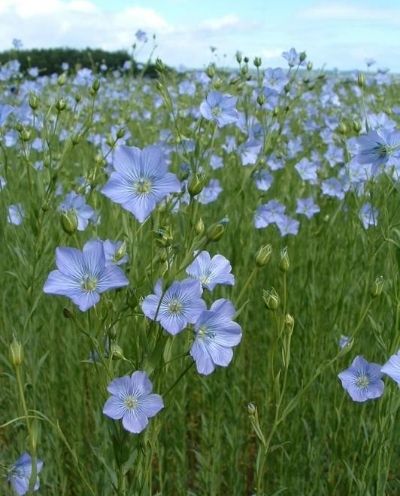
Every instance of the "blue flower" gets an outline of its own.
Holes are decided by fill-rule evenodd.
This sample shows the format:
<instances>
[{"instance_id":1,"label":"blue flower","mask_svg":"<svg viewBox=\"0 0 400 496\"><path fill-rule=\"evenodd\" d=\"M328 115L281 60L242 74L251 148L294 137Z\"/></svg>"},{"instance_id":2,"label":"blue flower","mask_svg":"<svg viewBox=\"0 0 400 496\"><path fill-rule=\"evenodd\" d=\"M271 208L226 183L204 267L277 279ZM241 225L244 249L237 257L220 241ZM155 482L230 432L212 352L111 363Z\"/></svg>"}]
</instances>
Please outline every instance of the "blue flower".
<instances>
[{"instance_id":1,"label":"blue flower","mask_svg":"<svg viewBox=\"0 0 400 496\"><path fill-rule=\"evenodd\" d=\"M216 366L228 366L233 357L232 347L237 345L241 342L242 333L240 325L233 321L235 310L231 302L225 299L219 299L212 304L210 310L206 310L201 313L195 324L195 331L196 335L195 340L190 350L190 354L195 361L197 370L201 374L208 375L214 371Z\"/></svg>"},{"instance_id":2,"label":"blue flower","mask_svg":"<svg viewBox=\"0 0 400 496\"><path fill-rule=\"evenodd\" d=\"M59 210L64 213L73 213L77 220L77 230L81 231L85 230L90 220L95 221L96 219L96 214L93 208L86 204L84 197L72 191L66 195L63 201L59 206Z\"/></svg>"},{"instance_id":3,"label":"blue flower","mask_svg":"<svg viewBox=\"0 0 400 496\"><path fill-rule=\"evenodd\" d=\"M231 272L232 268L229 261L222 255L218 254L211 258L210 254L206 251L203 251L198 254L193 262L186 269L186 273L193 278L199 280L203 287L211 291L214 289L217 284L234 285L235 280L234 276Z\"/></svg>"},{"instance_id":4,"label":"blue flower","mask_svg":"<svg viewBox=\"0 0 400 496\"><path fill-rule=\"evenodd\" d=\"M13 489L18 496L23 496L28 492L30 479L32 471L32 458L28 453L24 453L17 461L12 467L10 472L8 476L8 480L10 483ZM42 469L43 465L43 461L36 459L36 471L38 475ZM39 477L37 477L33 490L36 491L39 489L40 485Z\"/></svg>"},{"instance_id":5,"label":"blue flower","mask_svg":"<svg viewBox=\"0 0 400 496\"><path fill-rule=\"evenodd\" d=\"M314 203L314 201L312 197L308 197L308 198L297 199L297 202L296 213L305 215L308 219L311 219L314 215L320 211L320 209L318 205Z\"/></svg>"},{"instance_id":6,"label":"blue flower","mask_svg":"<svg viewBox=\"0 0 400 496\"><path fill-rule=\"evenodd\" d=\"M288 62L288 65L291 67L298 66L296 65L302 66L306 64L306 60L301 60L300 57L301 54L297 52L295 48L292 47L288 52L283 52L282 55Z\"/></svg>"},{"instance_id":7,"label":"blue flower","mask_svg":"<svg viewBox=\"0 0 400 496\"><path fill-rule=\"evenodd\" d=\"M167 166L162 148L156 145L142 149L134 147L121 146L114 152L114 169L109 180L101 190L103 194L133 214L140 223L144 222L159 202L169 194L180 191L181 187L179 180L175 175L167 171Z\"/></svg>"},{"instance_id":8,"label":"blue flower","mask_svg":"<svg viewBox=\"0 0 400 496\"><path fill-rule=\"evenodd\" d=\"M15 225L21 225L25 216L25 211L23 207L19 202L18 204L14 204L9 206L8 208L8 212L7 219L8 223Z\"/></svg>"},{"instance_id":9,"label":"blue flower","mask_svg":"<svg viewBox=\"0 0 400 496\"><path fill-rule=\"evenodd\" d=\"M146 297L142 304L142 309L145 315L150 319L158 321L165 330L171 334L174 335L180 332L190 323L194 323L200 314L206 307L205 302L201 299L202 289L201 285L198 280L188 279L184 279L186 280L173 282L167 290L163 292L161 279L157 282L154 289L155 293Z\"/></svg>"},{"instance_id":10,"label":"blue flower","mask_svg":"<svg viewBox=\"0 0 400 496\"><path fill-rule=\"evenodd\" d=\"M381 128L377 130L371 130L366 134L359 137L355 140L358 146L358 150L355 159L361 164L370 164L376 167L386 164L393 155L396 159L400 158L400 132L389 130Z\"/></svg>"},{"instance_id":11,"label":"blue flower","mask_svg":"<svg viewBox=\"0 0 400 496\"><path fill-rule=\"evenodd\" d=\"M348 392L353 401L360 402L364 402L370 399L376 399L383 395L384 388L384 384L381 379L382 375L381 369L381 365L373 363L369 363L361 356L357 356L354 360L349 368L338 374L338 376L342 383L343 388Z\"/></svg>"},{"instance_id":12,"label":"blue flower","mask_svg":"<svg viewBox=\"0 0 400 496\"><path fill-rule=\"evenodd\" d=\"M204 205L211 203L217 200L218 196L223 190L218 179L211 179L207 185L203 189L196 197L196 200L200 203Z\"/></svg>"},{"instance_id":13,"label":"blue flower","mask_svg":"<svg viewBox=\"0 0 400 496\"><path fill-rule=\"evenodd\" d=\"M381 372L389 376L390 377L400 386L400 349L396 354L392 355L389 359L388 362L385 363L381 369Z\"/></svg>"},{"instance_id":14,"label":"blue flower","mask_svg":"<svg viewBox=\"0 0 400 496\"><path fill-rule=\"evenodd\" d=\"M367 229L372 226L377 226L377 222L378 216L379 213L377 209L373 207L370 203L365 203L361 208L359 213L359 217L363 225L364 229Z\"/></svg>"},{"instance_id":15,"label":"blue flower","mask_svg":"<svg viewBox=\"0 0 400 496\"><path fill-rule=\"evenodd\" d=\"M14 110L15 109L11 106L7 104L0 104L0 127L4 125L8 117Z\"/></svg>"},{"instance_id":16,"label":"blue flower","mask_svg":"<svg viewBox=\"0 0 400 496\"><path fill-rule=\"evenodd\" d=\"M215 121L220 129L221 128L229 124L237 123L239 117L238 112L235 106L236 104L236 97L229 95L224 95L217 91L210 91L205 100L200 104L200 113L206 120Z\"/></svg>"},{"instance_id":17,"label":"blue flower","mask_svg":"<svg viewBox=\"0 0 400 496\"><path fill-rule=\"evenodd\" d=\"M66 296L72 300L79 308L81 311L85 311L99 302L100 298L100 294L106 291L119 288L130 284L128 280L120 268L114 265L107 265L104 252L103 242L99 240L94 240L86 243L83 248L82 252L78 249L66 247L60 247L56 249L56 262L58 269L51 272L46 281L43 289L45 293Z\"/></svg>"},{"instance_id":18,"label":"blue flower","mask_svg":"<svg viewBox=\"0 0 400 496\"><path fill-rule=\"evenodd\" d=\"M139 433L143 431L148 424L148 418L154 417L164 406L163 401L161 396L157 394L152 394L152 384L145 372L141 371L136 371L130 376L125 376L115 379L108 385L107 389L111 396L106 402L103 408L103 413L107 416L115 420L122 420L122 424L125 429L132 433Z\"/></svg>"}]
</instances>

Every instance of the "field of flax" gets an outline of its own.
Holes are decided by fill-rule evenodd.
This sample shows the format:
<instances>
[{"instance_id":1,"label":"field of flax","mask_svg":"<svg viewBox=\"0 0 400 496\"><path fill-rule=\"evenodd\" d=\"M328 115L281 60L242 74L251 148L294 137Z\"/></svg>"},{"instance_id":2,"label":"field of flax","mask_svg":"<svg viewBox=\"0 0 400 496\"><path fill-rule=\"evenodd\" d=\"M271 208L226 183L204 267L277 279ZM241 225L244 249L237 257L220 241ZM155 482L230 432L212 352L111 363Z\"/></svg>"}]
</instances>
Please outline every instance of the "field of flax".
<instances>
[{"instance_id":1,"label":"field of flax","mask_svg":"<svg viewBox=\"0 0 400 496\"><path fill-rule=\"evenodd\" d=\"M0 494L5 495L103 496L334 495L398 495L400 491L399 405L400 359L400 301L398 268L400 261L400 190L399 83L389 73L368 70L363 74L326 74L313 71L304 53L286 52L287 69L266 69L258 58L251 62L238 56L238 69L227 73L211 65L205 72L172 73L157 61L158 79L132 78L127 67L119 71L67 70L52 77L20 73L17 60L0 67L0 218L1 237L0 388Z\"/></svg>"}]
</instances>

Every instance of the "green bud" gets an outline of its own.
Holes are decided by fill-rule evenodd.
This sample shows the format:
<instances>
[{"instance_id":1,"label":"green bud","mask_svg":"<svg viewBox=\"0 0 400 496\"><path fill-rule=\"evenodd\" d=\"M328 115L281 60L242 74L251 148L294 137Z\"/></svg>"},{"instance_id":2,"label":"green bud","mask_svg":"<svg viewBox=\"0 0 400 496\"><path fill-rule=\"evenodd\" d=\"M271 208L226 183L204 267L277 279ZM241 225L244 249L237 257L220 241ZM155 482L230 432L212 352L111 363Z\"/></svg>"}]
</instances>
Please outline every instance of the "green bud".
<instances>
[{"instance_id":1,"label":"green bud","mask_svg":"<svg viewBox=\"0 0 400 496\"><path fill-rule=\"evenodd\" d=\"M25 128L20 132L20 137L22 141L26 142L30 141L31 137L31 131Z\"/></svg>"},{"instance_id":2,"label":"green bud","mask_svg":"<svg viewBox=\"0 0 400 496\"><path fill-rule=\"evenodd\" d=\"M312 62L308 62L307 65L307 70L310 71L313 69L313 65Z\"/></svg>"},{"instance_id":3,"label":"green bud","mask_svg":"<svg viewBox=\"0 0 400 496\"><path fill-rule=\"evenodd\" d=\"M371 288L371 295L372 297L376 297L380 296L383 290L384 281L383 276L377 276Z\"/></svg>"},{"instance_id":4,"label":"green bud","mask_svg":"<svg viewBox=\"0 0 400 496\"><path fill-rule=\"evenodd\" d=\"M243 60L246 65L249 61L249 57L245 56Z\"/></svg>"},{"instance_id":5,"label":"green bud","mask_svg":"<svg viewBox=\"0 0 400 496\"><path fill-rule=\"evenodd\" d=\"M82 97L80 94L76 94L74 97L77 104L78 103L81 101Z\"/></svg>"},{"instance_id":6,"label":"green bud","mask_svg":"<svg viewBox=\"0 0 400 496\"><path fill-rule=\"evenodd\" d=\"M203 190L204 186L204 177L197 174L195 174L190 180L188 186L188 191L191 197L193 197L197 195Z\"/></svg>"},{"instance_id":7,"label":"green bud","mask_svg":"<svg viewBox=\"0 0 400 496\"><path fill-rule=\"evenodd\" d=\"M256 259L255 259L257 267L262 267L266 266L269 262L272 254L272 246L269 244L265 245L263 245L258 251L256 255Z\"/></svg>"},{"instance_id":8,"label":"green bud","mask_svg":"<svg viewBox=\"0 0 400 496\"><path fill-rule=\"evenodd\" d=\"M280 299L275 289L273 288L272 288L268 290L263 290L263 299L266 306L269 310L273 310L273 311L277 309L280 303Z\"/></svg>"},{"instance_id":9,"label":"green bud","mask_svg":"<svg viewBox=\"0 0 400 496\"><path fill-rule=\"evenodd\" d=\"M363 73L360 73L358 74L357 83L360 88L364 88L365 86L365 77Z\"/></svg>"},{"instance_id":10,"label":"green bud","mask_svg":"<svg viewBox=\"0 0 400 496\"><path fill-rule=\"evenodd\" d=\"M285 327L291 335L292 331L293 333L294 325L294 319L290 314L286 314L284 324L285 322Z\"/></svg>"},{"instance_id":11,"label":"green bud","mask_svg":"<svg viewBox=\"0 0 400 496\"><path fill-rule=\"evenodd\" d=\"M62 112L66 107L66 101L62 98L60 98L56 103L55 107L58 112Z\"/></svg>"},{"instance_id":12,"label":"green bud","mask_svg":"<svg viewBox=\"0 0 400 496\"><path fill-rule=\"evenodd\" d=\"M248 414L253 417L257 414L257 409L254 403L249 403L247 407L248 411Z\"/></svg>"},{"instance_id":13,"label":"green bud","mask_svg":"<svg viewBox=\"0 0 400 496\"><path fill-rule=\"evenodd\" d=\"M66 74L64 73L60 75L57 80L57 84L60 86L63 86L65 84L66 80Z\"/></svg>"},{"instance_id":14,"label":"green bud","mask_svg":"<svg viewBox=\"0 0 400 496\"><path fill-rule=\"evenodd\" d=\"M213 64L210 64L207 68L205 72L206 72L207 76L211 79L215 76L216 72L215 67Z\"/></svg>"},{"instance_id":15,"label":"green bud","mask_svg":"<svg viewBox=\"0 0 400 496\"><path fill-rule=\"evenodd\" d=\"M259 57L255 57L253 61L254 66L257 68L261 66L262 62L261 58Z\"/></svg>"},{"instance_id":16,"label":"green bud","mask_svg":"<svg viewBox=\"0 0 400 496\"><path fill-rule=\"evenodd\" d=\"M299 58L300 62L302 62L306 60L307 56L305 51L301 52L300 51Z\"/></svg>"},{"instance_id":17,"label":"green bud","mask_svg":"<svg viewBox=\"0 0 400 496\"><path fill-rule=\"evenodd\" d=\"M92 84L92 88L93 92L97 93L100 87L100 83L99 79L96 78L93 82Z\"/></svg>"},{"instance_id":18,"label":"green bud","mask_svg":"<svg viewBox=\"0 0 400 496\"><path fill-rule=\"evenodd\" d=\"M290 266L290 262L287 250L287 247L283 248L281 251L280 257L281 255L279 267L282 270L280 271L286 272L288 271Z\"/></svg>"},{"instance_id":19,"label":"green bud","mask_svg":"<svg viewBox=\"0 0 400 496\"><path fill-rule=\"evenodd\" d=\"M223 235L225 231L225 227L224 224L220 223L214 223L207 229L206 236L207 240L212 242L217 241L222 238Z\"/></svg>"},{"instance_id":20,"label":"green bud","mask_svg":"<svg viewBox=\"0 0 400 496\"><path fill-rule=\"evenodd\" d=\"M156 241L161 247L165 248L172 245L173 239L173 234L172 229L169 225L165 228L159 228L156 232Z\"/></svg>"},{"instance_id":21,"label":"green bud","mask_svg":"<svg viewBox=\"0 0 400 496\"><path fill-rule=\"evenodd\" d=\"M121 260L126 254L127 250L127 244L125 240L124 240L121 245L116 251L114 257L114 261L117 262Z\"/></svg>"},{"instance_id":22,"label":"green bud","mask_svg":"<svg viewBox=\"0 0 400 496\"><path fill-rule=\"evenodd\" d=\"M353 120L352 127L353 125L353 130L358 134L361 130L362 127L360 121L358 120Z\"/></svg>"},{"instance_id":23,"label":"green bud","mask_svg":"<svg viewBox=\"0 0 400 496\"><path fill-rule=\"evenodd\" d=\"M259 106L263 106L266 101L265 95L263 94L261 94L257 96L257 102Z\"/></svg>"},{"instance_id":24,"label":"green bud","mask_svg":"<svg viewBox=\"0 0 400 496\"><path fill-rule=\"evenodd\" d=\"M290 84L288 83L284 85L284 91L285 93L289 93L290 89Z\"/></svg>"},{"instance_id":25,"label":"green bud","mask_svg":"<svg viewBox=\"0 0 400 496\"><path fill-rule=\"evenodd\" d=\"M155 62L156 70L161 73L165 71L166 68L164 63L163 62L160 58L157 58Z\"/></svg>"},{"instance_id":26,"label":"green bud","mask_svg":"<svg viewBox=\"0 0 400 496\"><path fill-rule=\"evenodd\" d=\"M120 139L124 137L126 133L126 132L125 128L121 127L122 128L119 128L116 134L117 139Z\"/></svg>"},{"instance_id":27,"label":"green bud","mask_svg":"<svg viewBox=\"0 0 400 496\"><path fill-rule=\"evenodd\" d=\"M343 122L341 122L338 127L338 132L343 135L347 135L346 134L348 130L346 124Z\"/></svg>"},{"instance_id":28,"label":"green bud","mask_svg":"<svg viewBox=\"0 0 400 496\"><path fill-rule=\"evenodd\" d=\"M70 210L61 214L61 225L65 233L72 235L73 234L77 231L78 223L78 219L76 214L74 210Z\"/></svg>"},{"instance_id":29,"label":"green bud","mask_svg":"<svg viewBox=\"0 0 400 496\"><path fill-rule=\"evenodd\" d=\"M122 348L117 344L116 343L112 343L110 348L110 352L112 359L125 359Z\"/></svg>"},{"instance_id":30,"label":"green bud","mask_svg":"<svg viewBox=\"0 0 400 496\"><path fill-rule=\"evenodd\" d=\"M239 64L242 62L242 53L239 51L237 51L236 54L236 59Z\"/></svg>"},{"instance_id":31,"label":"green bud","mask_svg":"<svg viewBox=\"0 0 400 496\"><path fill-rule=\"evenodd\" d=\"M203 220L201 218L196 222L195 227L195 231L197 235L199 235L203 234L205 227Z\"/></svg>"},{"instance_id":32,"label":"green bud","mask_svg":"<svg viewBox=\"0 0 400 496\"><path fill-rule=\"evenodd\" d=\"M10 361L14 367L18 367L22 364L24 355L22 345L14 336L9 348Z\"/></svg>"},{"instance_id":33,"label":"green bud","mask_svg":"<svg viewBox=\"0 0 400 496\"><path fill-rule=\"evenodd\" d=\"M36 94L32 93L31 93L29 97L29 104L32 110L37 110L37 109L39 105L39 100Z\"/></svg>"}]
</instances>

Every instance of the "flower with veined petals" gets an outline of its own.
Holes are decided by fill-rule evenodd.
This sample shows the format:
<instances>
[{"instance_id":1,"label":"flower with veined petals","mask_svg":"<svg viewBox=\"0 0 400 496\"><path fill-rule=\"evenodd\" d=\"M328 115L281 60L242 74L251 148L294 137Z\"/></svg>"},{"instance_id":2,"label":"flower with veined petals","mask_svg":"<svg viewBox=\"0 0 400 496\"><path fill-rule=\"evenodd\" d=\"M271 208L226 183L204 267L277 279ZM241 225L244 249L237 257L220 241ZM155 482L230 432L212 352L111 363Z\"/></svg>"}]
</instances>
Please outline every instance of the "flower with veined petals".
<instances>
[{"instance_id":1,"label":"flower with veined petals","mask_svg":"<svg viewBox=\"0 0 400 496\"><path fill-rule=\"evenodd\" d=\"M32 458L28 453L24 453L17 461L12 467L10 472L8 476L8 480L12 487L15 492L18 496L22 496L28 493L29 489L30 478L32 473ZM36 471L38 475L42 469L43 465L43 461L36 458ZM37 491L39 489L40 485L39 477L37 476L33 489L33 491Z\"/></svg>"},{"instance_id":2,"label":"flower with veined petals","mask_svg":"<svg viewBox=\"0 0 400 496\"><path fill-rule=\"evenodd\" d=\"M114 169L108 181L103 187L101 192L113 201L132 213L139 222L143 223L154 209L168 194L181 191L181 185L175 174L169 173L162 148L156 145L146 147L142 150L136 147L119 146L114 153L113 162Z\"/></svg>"},{"instance_id":3,"label":"flower with veined petals","mask_svg":"<svg viewBox=\"0 0 400 496\"><path fill-rule=\"evenodd\" d=\"M174 335L180 332L190 323L194 323L199 315L206 307L205 301L201 299L202 289L200 281L191 279L184 279L186 280L173 282L164 293L162 289L162 282L160 279L155 286L155 294L150 295L145 298L142 304L142 309L145 315L150 319L158 321L165 330L171 334Z\"/></svg>"},{"instance_id":4,"label":"flower with veined petals","mask_svg":"<svg viewBox=\"0 0 400 496\"><path fill-rule=\"evenodd\" d=\"M235 309L230 301L225 299L219 299L212 304L210 310L206 310L201 313L195 324L195 329L196 337L189 354L195 359L197 371L201 374L207 375L213 372L216 366L228 366L233 357L232 347L238 345L241 340L242 332L240 325L232 320L235 313Z\"/></svg>"},{"instance_id":5,"label":"flower with veined petals","mask_svg":"<svg viewBox=\"0 0 400 496\"><path fill-rule=\"evenodd\" d=\"M115 420L122 420L122 424L125 429L132 433L140 433L145 429L148 423L148 418L154 417L164 406L163 401L161 396L157 394L152 394L152 384L145 372L141 371L136 371L130 376L126 376L114 379L107 387L108 392L112 395L106 402L103 409L103 413L107 416Z\"/></svg>"},{"instance_id":6,"label":"flower with veined petals","mask_svg":"<svg viewBox=\"0 0 400 496\"><path fill-rule=\"evenodd\" d=\"M186 273L191 277L200 281L203 287L204 287L211 291L214 289L217 284L234 285L234 276L231 272L232 268L229 261L222 255L218 254L211 258L210 254L206 251L203 251L198 254L194 260L186 269Z\"/></svg>"},{"instance_id":7,"label":"flower with veined petals","mask_svg":"<svg viewBox=\"0 0 400 496\"><path fill-rule=\"evenodd\" d=\"M122 270L115 265L107 265L104 251L103 242L100 240L93 240L88 242L84 245L82 253L79 249L64 247L60 247L56 249L56 262L58 269L51 272L46 281L43 289L45 293L66 296L72 300L78 306L81 311L85 311L99 302L101 293L109 290L127 286L129 282Z\"/></svg>"},{"instance_id":8,"label":"flower with veined petals","mask_svg":"<svg viewBox=\"0 0 400 496\"><path fill-rule=\"evenodd\" d=\"M369 363L361 356L357 356L354 360L349 368L338 374L338 376L342 383L343 388L347 391L353 400L357 402L364 402L370 399L376 399L383 395L384 384L381 379L382 375L381 369L381 365L374 363Z\"/></svg>"}]
</instances>

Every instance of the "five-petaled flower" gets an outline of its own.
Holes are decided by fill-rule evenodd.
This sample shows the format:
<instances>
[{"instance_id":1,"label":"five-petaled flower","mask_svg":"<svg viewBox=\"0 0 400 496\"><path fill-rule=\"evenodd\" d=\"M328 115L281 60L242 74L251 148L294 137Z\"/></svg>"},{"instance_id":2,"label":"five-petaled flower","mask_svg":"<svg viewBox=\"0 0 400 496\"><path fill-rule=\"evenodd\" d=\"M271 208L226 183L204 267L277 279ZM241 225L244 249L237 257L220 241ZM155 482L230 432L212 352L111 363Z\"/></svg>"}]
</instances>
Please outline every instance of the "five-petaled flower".
<instances>
[{"instance_id":1,"label":"five-petaled flower","mask_svg":"<svg viewBox=\"0 0 400 496\"><path fill-rule=\"evenodd\" d=\"M211 257L208 251L203 251L198 254L194 260L186 269L186 273L191 277L200 281L203 287L211 291L214 289L217 284L233 285L235 281L234 276L231 272L232 268L230 262L223 256L219 254Z\"/></svg>"},{"instance_id":2,"label":"five-petaled flower","mask_svg":"<svg viewBox=\"0 0 400 496\"><path fill-rule=\"evenodd\" d=\"M30 480L32 473L32 459L29 454L25 452L21 456L11 468L10 472L8 476L8 480L16 494L19 496L22 496L28 493L29 489ZM42 469L43 465L43 461L36 458L36 473L39 474ZM33 490L33 491L37 491L39 489L40 485L39 477L37 475Z\"/></svg>"},{"instance_id":3,"label":"five-petaled flower","mask_svg":"<svg viewBox=\"0 0 400 496\"><path fill-rule=\"evenodd\" d=\"M229 124L237 123L239 116L236 106L236 97L226 94L225 95L217 91L210 91L205 100L200 104L200 113L206 120L215 121L220 129L221 128Z\"/></svg>"},{"instance_id":4,"label":"five-petaled flower","mask_svg":"<svg viewBox=\"0 0 400 496\"><path fill-rule=\"evenodd\" d=\"M101 190L103 194L133 214L140 223L144 222L157 205L170 193L178 193L181 189L181 185L176 175L168 171L163 149L159 146L153 145L147 147L142 150L136 147L121 146L114 152L113 163L115 171L111 173L110 178Z\"/></svg>"},{"instance_id":5,"label":"five-petaled flower","mask_svg":"<svg viewBox=\"0 0 400 496\"><path fill-rule=\"evenodd\" d=\"M43 289L45 293L66 296L72 300L78 306L81 311L85 311L99 302L100 298L100 294L106 291L126 286L130 283L129 282L122 270L114 264L107 264L104 252L103 242L100 240L92 240L85 244L82 251L74 248L64 247L60 247L56 249L56 262L58 269L51 272L46 281Z\"/></svg>"},{"instance_id":6,"label":"five-petaled flower","mask_svg":"<svg viewBox=\"0 0 400 496\"><path fill-rule=\"evenodd\" d=\"M383 394L384 388L384 384L381 379L382 375L381 369L381 365L374 363L369 363L361 356L357 356L354 360L349 368L338 374L338 376L342 383L343 388L347 391L352 399L357 402L364 402L368 400L378 398Z\"/></svg>"},{"instance_id":7,"label":"five-petaled flower","mask_svg":"<svg viewBox=\"0 0 400 496\"><path fill-rule=\"evenodd\" d=\"M107 416L115 420L122 420L122 424L125 429L132 433L140 433L145 429L148 423L148 418L154 417L164 406L163 401L161 396L157 394L152 394L152 384L145 372L141 371L136 371L130 376L126 376L114 379L107 388L111 396L106 402L103 409L103 413Z\"/></svg>"},{"instance_id":8,"label":"five-petaled flower","mask_svg":"<svg viewBox=\"0 0 400 496\"><path fill-rule=\"evenodd\" d=\"M190 354L195 361L197 370L201 374L207 375L213 372L216 366L220 366L224 367L228 366L233 357L233 353L232 348L240 343L242 335L242 331L240 325L232 320L235 314L235 308L229 300L223 299L219 299L212 304L210 310L206 310L201 313L194 326L196 335L195 340L190 350Z\"/></svg>"},{"instance_id":9,"label":"five-petaled flower","mask_svg":"<svg viewBox=\"0 0 400 496\"><path fill-rule=\"evenodd\" d=\"M164 291L162 289L162 280L157 281L154 290L155 294L149 295L143 300L142 307L143 312L148 318L158 321L165 330L171 334L174 335L180 332L190 323L194 323L200 314L206 307L205 301L201 299L202 289L200 281L192 279L184 279L186 280L173 282L169 288Z\"/></svg>"}]
</instances>

